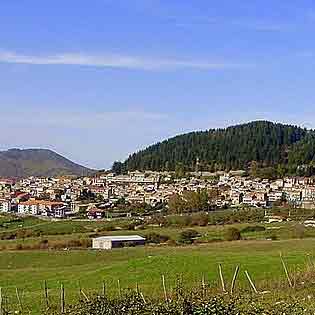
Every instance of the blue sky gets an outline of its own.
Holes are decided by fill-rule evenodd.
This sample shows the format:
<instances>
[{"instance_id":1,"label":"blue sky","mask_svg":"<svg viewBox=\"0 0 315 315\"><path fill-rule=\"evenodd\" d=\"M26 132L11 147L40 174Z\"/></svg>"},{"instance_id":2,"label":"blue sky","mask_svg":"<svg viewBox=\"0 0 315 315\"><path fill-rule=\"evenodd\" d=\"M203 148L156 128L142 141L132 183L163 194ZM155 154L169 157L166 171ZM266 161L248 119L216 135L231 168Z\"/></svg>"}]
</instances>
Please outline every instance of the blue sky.
<instances>
[{"instance_id":1,"label":"blue sky","mask_svg":"<svg viewBox=\"0 0 315 315\"><path fill-rule=\"evenodd\" d=\"M91 1L73 0L36 1L32 0L1 0L0 5L0 149L36 147L50 148L82 164L97 168L108 168L114 160L123 160L131 153L159 140L187 131L220 127L252 120L263 119L297 124L315 129L315 43L314 39L315 21L315 5L313 1L203 0L95 0Z\"/></svg>"}]
</instances>

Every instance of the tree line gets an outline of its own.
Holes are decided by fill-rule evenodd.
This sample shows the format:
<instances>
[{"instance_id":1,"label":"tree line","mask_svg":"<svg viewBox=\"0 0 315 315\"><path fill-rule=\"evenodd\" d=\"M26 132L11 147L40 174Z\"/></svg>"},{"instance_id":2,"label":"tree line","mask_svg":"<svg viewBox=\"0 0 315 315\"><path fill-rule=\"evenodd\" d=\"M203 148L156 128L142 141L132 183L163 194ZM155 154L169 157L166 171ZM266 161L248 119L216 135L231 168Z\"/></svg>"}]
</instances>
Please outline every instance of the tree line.
<instances>
[{"instance_id":1,"label":"tree line","mask_svg":"<svg viewBox=\"0 0 315 315\"><path fill-rule=\"evenodd\" d=\"M302 175L306 173L314 174L313 166L315 162L315 134L313 130L309 130L297 126L287 125L265 121L257 121L249 123L230 127L223 129L212 129L205 131L193 132L175 137L153 145L145 149L130 155L124 163L115 162L113 166L114 171L124 172L134 170L175 171L179 172L192 171L204 171L233 170L242 169L249 170L253 162L257 163L257 167L275 175L294 174L298 172Z\"/></svg>"}]
</instances>

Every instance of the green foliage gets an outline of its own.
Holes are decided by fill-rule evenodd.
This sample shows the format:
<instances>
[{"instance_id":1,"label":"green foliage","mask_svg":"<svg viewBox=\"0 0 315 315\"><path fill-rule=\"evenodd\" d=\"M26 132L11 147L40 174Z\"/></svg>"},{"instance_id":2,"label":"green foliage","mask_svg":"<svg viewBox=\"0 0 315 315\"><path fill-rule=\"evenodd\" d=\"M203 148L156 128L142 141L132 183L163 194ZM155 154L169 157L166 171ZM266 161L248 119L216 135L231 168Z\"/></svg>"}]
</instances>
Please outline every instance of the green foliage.
<instances>
[{"instance_id":1,"label":"green foliage","mask_svg":"<svg viewBox=\"0 0 315 315\"><path fill-rule=\"evenodd\" d=\"M163 235L153 232L152 232L146 235L146 242L150 244L151 243L157 244L164 243L169 240L169 237L165 235Z\"/></svg>"},{"instance_id":2,"label":"green foliage","mask_svg":"<svg viewBox=\"0 0 315 315\"><path fill-rule=\"evenodd\" d=\"M229 241L233 241L240 240L241 238L241 234L239 230L233 227L229 228L228 228L225 233L225 240Z\"/></svg>"},{"instance_id":3,"label":"green foliage","mask_svg":"<svg viewBox=\"0 0 315 315\"><path fill-rule=\"evenodd\" d=\"M258 232L262 232L266 230L267 229L263 226L248 226L241 230L241 233L245 233Z\"/></svg>"},{"instance_id":4,"label":"green foliage","mask_svg":"<svg viewBox=\"0 0 315 315\"><path fill-rule=\"evenodd\" d=\"M192 244L194 240L195 239L200 236L198 232L194 230L190 229L188 230L186 230L180 233L178 240L179 243L182 244Z\"/></svg>"},{"instance_id":5,"label":"green foliage","mask_svg":"<svg viewBox=\"0 0 315 315\"><path fill-rule=\"evenodd\" d=\"M99 296L94 297L91 301L82 301L76 305L69 306L63 314L74 315L168 315L285 315L291 315L314 314L314 305L303 300L299 300L292 298L288 298L279 302L273 302L269 300L260 300L245 294L238 297L229 297L215 296L203 298L202 293L198 292L194 294L188 293L184 294L182 293L166 302L159 300L154 300L144 301L141 295L129 293L121 298L110 299ZM61 313L51 310L48 315L57 315Z\"/></svg>"},{"instance_id":6,"label":"green foliage","mask_svg":"<svg viewBox=\"0 0 315 315\"><path fill-rule=\"evenodd\" d=\"M294 126L273 123L265 121L258 121L250 123L231 127L224 129L211 130L200 132L194 132L178 136L156 144L130 156L124 163L128 170L144 170L148 169L155 170L164 170L166 164L168 170L176 171L176 175L179 177L183 176L187 170L196 171L197 160L199 158L198 169L214 171L218 170L243 169L247 169L251 166L251 175L257 175L260 168L264 168L263 175L269 177L282 176L290 169L294 171L299 164L306 164L315 159L315 135L307 130Z\"/></svg>"},{"instance_id":7,"label":"green foliage","mask_svg":"<svg viewBox=\"0 0 315 315\"><path fill-rule=\"evenodd\" d=\"M186 191L181 194L174 194L170 199L168 204L169 212L176 214L188 213L204 211L208 211L211 207L213 199L214 199L212 194L205 189L197 191Z\"/></svg>"},{"instance_id":8,"label":"green foliage","mask_svg":"<svg viewBox=\"0 0 315 315\"><path fill-rule=\"evenodd\" d=\"M118 161L115 161L112 166L111 171L117 175L121 175L121 174L125 173L125 168L123 163Z\"/></svg>"},{"instance_id":9,"label":"green foliage","mask_svg":"<svg viewBox=\"0 0 315 315\"><path fill-rule=\"evenodd\" d=\"M255 223L263 221L264 217L264 210L262 209L240 209L242 210L233 211L229 210L223 211L218 211L210 212L209 215L209 224L214 225L234 224L235 223Z\"/></svg>"}]
</instances>

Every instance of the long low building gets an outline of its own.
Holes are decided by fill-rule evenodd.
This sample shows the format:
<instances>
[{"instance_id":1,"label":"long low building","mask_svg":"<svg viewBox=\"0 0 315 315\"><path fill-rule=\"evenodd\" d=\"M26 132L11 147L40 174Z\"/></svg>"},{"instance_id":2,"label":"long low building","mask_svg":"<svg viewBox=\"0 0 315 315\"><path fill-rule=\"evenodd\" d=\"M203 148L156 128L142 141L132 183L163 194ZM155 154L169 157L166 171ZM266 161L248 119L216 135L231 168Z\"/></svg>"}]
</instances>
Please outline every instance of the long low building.
<instances>
[{"instance_id":1,"label":"long low building","mask_svg":"<svg viewBox=\"0 0 315 315\"><path fill-rule=\"evenodd\" d=\"M133 246L144 245L146 239L138 235L129 235L125 236L104 236L92 239L92 248L95 249L104 249L108 250L114 248L119 248L127 246Z\"/></svg>"}]
</instances>

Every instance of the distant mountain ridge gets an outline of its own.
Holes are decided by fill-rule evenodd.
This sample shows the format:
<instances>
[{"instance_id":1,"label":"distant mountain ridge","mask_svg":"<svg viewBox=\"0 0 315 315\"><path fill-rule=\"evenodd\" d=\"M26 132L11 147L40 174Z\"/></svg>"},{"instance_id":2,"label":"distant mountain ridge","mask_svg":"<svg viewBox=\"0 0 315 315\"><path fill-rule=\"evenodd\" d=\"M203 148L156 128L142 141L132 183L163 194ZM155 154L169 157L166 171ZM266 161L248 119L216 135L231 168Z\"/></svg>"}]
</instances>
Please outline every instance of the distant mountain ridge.
<instances>
[{"instance_id":1,"label":"distant mountain ridge","mask_svg":"<svg viewBox=\"0 0 315 315\"><path fill-rule=\"evenodd\" d=\"M282 166L293 170L297 168L302 164L315 164L315 134L313 130L309 130L297 126L278 123L274 123L269 121L255 121L244 124L242 124L222 129L212 129L204 131L192 132L174 137L150 146L129 156L129 157L123 164L123 168L129 170L175 170L179 164L187 170L203 169L204 170L217 170L246 169L254 160L258 163L260 167L269 167Z\"/></svg>"},{"instance_id":2,"label":"distant mountain ridge","mask_svg":"<svg viewBox=\"0 0 315 315\"><path fill-rule=\"evenodd\" d=\"M81 176L82 175L90 175L95 171L75 163L51 150L45 149L10 149L6 151L0 151L0 177L17 177L40 176L50 177L50 176L73 175Z\"/></svg>"}]
</instances>

